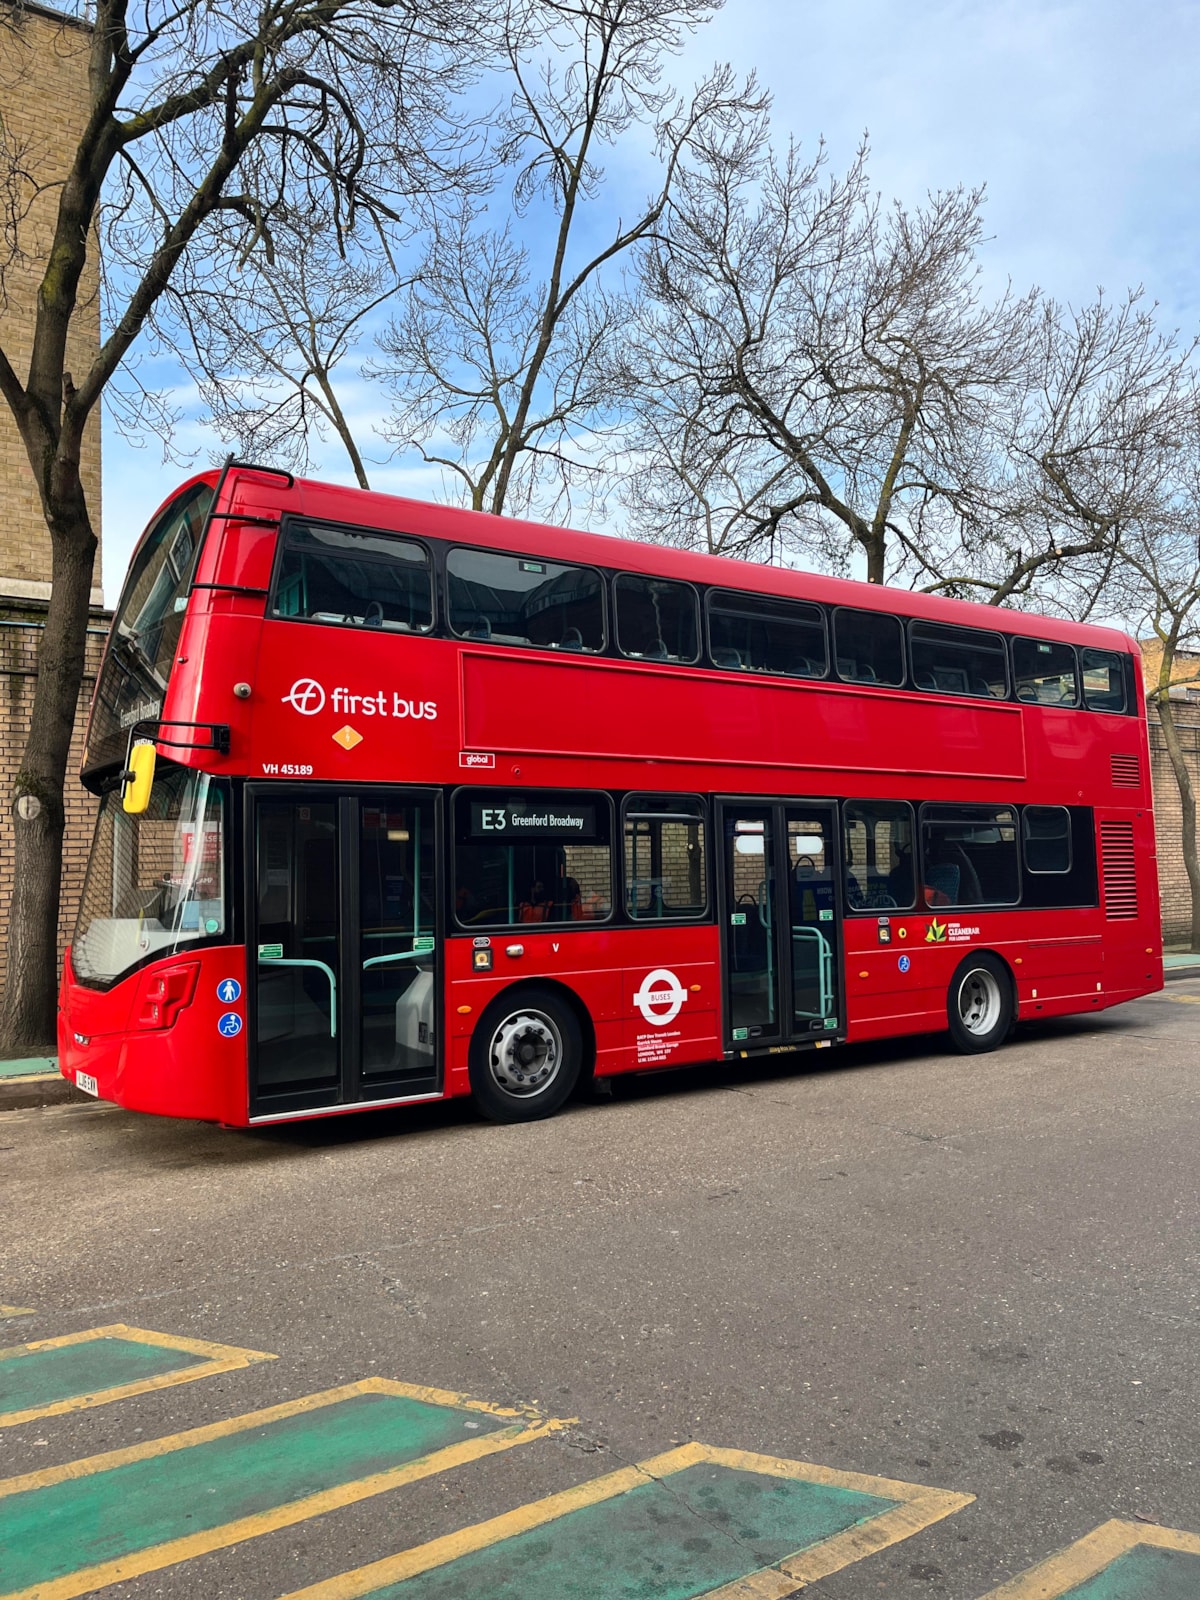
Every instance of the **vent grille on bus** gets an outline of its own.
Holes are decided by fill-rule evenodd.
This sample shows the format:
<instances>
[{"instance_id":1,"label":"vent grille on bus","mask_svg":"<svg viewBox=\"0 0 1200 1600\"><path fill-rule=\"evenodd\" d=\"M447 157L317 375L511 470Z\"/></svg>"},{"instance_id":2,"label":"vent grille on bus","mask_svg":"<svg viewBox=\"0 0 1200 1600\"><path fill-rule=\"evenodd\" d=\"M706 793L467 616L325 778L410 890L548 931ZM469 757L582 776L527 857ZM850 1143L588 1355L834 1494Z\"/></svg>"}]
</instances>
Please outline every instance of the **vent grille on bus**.
<instances>
[{"instance_id":1,"label":"vent grille on bus","mask_svg":"<svg viewBox=\"0 0 1200 1600\"><path fill-rule=\"evenodd\" d=\"M1138 912L1133 823L1125 821L1102 821L1100 825L1104 896L1107 920L1122 920L1136 918Z\"/></svg>"},{"instance_id":2,"label":"vent grille on bus","mask_svg":"<svg viewBox=\"0 0 1200 1600\"><path fill-rule=\"evenodd\" d=\"M1136 754L1110 754L1112 784L1117 787L1136 788L1140 786L1140 763Z\"/></svg>"}]
</instances>

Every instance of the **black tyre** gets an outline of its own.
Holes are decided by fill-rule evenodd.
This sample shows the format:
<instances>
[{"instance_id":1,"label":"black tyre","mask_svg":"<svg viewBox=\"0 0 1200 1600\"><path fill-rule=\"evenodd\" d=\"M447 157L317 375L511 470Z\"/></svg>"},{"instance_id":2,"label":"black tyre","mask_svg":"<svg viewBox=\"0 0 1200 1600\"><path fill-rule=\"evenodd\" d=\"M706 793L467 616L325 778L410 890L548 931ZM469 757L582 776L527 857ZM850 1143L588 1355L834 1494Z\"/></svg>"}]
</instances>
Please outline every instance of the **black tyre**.
<instances>
[{"instance_id":1,"label":"black tyre","mask_svg":"<svg viewBox=\"0 0 1200 1600\"><path fill-rule=\"evenodd\" d=\"M949 988L947 1007L950 1033L957 1049L964 1053L984 1053L996 1048L1009 1036L1014 1018L1013 990L1011 976L1005 964L994 954L985 951L967 956L957 968Z\"/></svg>"},{"instance_id":2,"label":"black tyre","mask_svg":"<svg viewBox=\"0 0 1200 1600\"><path fill-rule=\"evenodd\" d=\"M560 1109L578 1082L583 1060L583 1042L579 1021L572 1007L553 989L536 986L508 990L487 1006L473 1034L469 1062L472 1093L478 1111L489 1120L507 1123L529 1121L551 1115Z\"/></svg>"}]
</instances>

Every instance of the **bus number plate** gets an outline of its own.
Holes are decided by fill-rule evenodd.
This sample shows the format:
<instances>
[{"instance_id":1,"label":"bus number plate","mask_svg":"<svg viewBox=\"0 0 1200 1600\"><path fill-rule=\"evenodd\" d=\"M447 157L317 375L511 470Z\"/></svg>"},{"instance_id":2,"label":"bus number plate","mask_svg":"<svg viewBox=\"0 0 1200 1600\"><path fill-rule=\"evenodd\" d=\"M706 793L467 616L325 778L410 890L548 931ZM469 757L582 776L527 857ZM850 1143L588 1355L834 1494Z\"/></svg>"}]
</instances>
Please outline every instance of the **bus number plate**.
<instances>
[{"instance_id":1,"label":"bus number plate","mask_svg":"<svg viewBox=\"0 0 1200 1600\"><path fill-rule=\"evenodd\" d=\"M94 1097L98 1097L98 1085L97 1080L94 1076L80 1070L76 1075L75 1081L77 1088Z\"/></svg>"}]
</instances>

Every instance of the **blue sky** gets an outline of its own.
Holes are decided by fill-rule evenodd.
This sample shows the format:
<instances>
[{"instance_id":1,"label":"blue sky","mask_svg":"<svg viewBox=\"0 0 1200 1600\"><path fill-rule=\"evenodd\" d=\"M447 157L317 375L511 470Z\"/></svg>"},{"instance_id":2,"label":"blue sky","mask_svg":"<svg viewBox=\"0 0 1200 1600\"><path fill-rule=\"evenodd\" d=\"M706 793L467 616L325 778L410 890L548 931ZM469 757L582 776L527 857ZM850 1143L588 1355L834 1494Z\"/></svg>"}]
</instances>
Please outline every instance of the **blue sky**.
<instances>
[{"instance_id":1,"label":"blue sky","mask_svg":"<svg viewBox=\"0 0 1200 1600\"><path fill-rule=\"evenodd\" d=\"M1137 283L1161 304L1163 322L1189 337L1200 328L1200 204L1200 98L1194 83L1200 59L1200 7L1180 0L1153 0L1139 9L1105 0L1011 0L981 4L949 0L729 0L725 9L691 44L674 73L683 84L720 59L756 71L774 97L776 133L814 144L823 134L834 166L845 166L864 131L871 137L873 181L883 195L915 203L930 189L986 183L988 231L984 268L998 288L1009 276L1019 289L1034 284L1062 300L1087 301L1100 286L1116 297ZM184 474L178 466L163 463L157 443L132 450L109 425L105 431L104 588L114 602L132 545L151 512ZM431 498L437 493L438 478L419 465L401 460L372 474L377 487ZM353 383L348 394L365 437L383 399L373 390ZM351 481L341 451L330 445L318 464L323 475ZM201 464L220 446L190 425L181 441L202 451ZM158 370L154 381L175 383L186 409L188 376Z\"/></svg>"}]
</instances>

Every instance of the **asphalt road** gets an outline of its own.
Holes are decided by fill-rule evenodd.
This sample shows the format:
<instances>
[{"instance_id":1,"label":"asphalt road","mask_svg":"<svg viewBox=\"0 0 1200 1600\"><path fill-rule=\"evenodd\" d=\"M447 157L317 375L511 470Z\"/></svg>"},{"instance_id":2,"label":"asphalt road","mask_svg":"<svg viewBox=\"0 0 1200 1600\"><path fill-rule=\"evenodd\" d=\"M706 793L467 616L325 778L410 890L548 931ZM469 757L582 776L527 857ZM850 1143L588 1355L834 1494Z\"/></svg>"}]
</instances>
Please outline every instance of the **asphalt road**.
<instances>
[{"instance_id":1,"label":"asphalt road","mask_svg":"<svg viewBox=\"0 0 1200 1600\"><path fill-rule=\"evenodd\" d=\"M120 1585L110 1593L266 1600L691 1440L965 1492L975 1503L807 1589L830 1600L884 1594L974 1599L1115 1515L1200 1533L1200 1186L1197 1175L1200 984L1185 983L1113 1013L1027 1027L1001 1052L968 1060L934 1040L669 1075L619 1085L613 1103L575 1106L553 1121L514 1129L481 1124L460 1104L246 1133L138 1117L104 1105L67 1105L0 1115L4 1208L0 1301L36 1312L3 1324L9 1345L117 1322L274 1353L278 1360L5 1430L4 1475L31 1472L376 1375L578 1420L546 1438Z\"/></svg>"}]
</instances>

